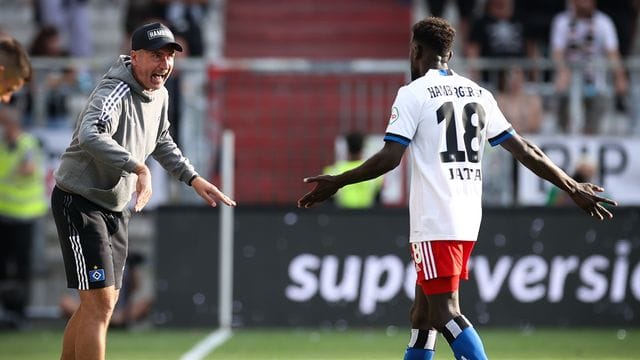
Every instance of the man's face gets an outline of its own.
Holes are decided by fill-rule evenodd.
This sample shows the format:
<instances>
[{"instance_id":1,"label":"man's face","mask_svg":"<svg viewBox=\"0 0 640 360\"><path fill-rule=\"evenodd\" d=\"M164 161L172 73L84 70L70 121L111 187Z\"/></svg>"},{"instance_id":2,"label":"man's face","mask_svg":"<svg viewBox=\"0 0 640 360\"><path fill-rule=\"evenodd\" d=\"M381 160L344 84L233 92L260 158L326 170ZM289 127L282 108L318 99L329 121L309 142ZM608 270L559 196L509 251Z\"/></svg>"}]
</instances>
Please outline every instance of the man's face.
<instances>
[{"instance_id":1,"label":"man's face","mask_svg":"<svg viewBox=\"0 0 640 360\"><path fill-rule=\"evenodd\" d=\"M6 72L2 66L0 66L0 102L7 103L11 100L12 95L20 89L24 84L24 79L17 77L12 77Z\"/></svg>"},{"instance_id":2,"label":"man's face","mask_svg":"<svg viewBox=\"0 0 640 360\"><path fill-rule=\"evenodd\" d=\"M172 71L174 64L175 53L173 49L169 47L165 47L157 50L137 50L131 52L132 65L134 77L146 90L157 90L162 88Z\"/></svg>"},{"instance_id":3,"label":"man's face","mask_svg":"<svg viewBox=\"0 0 640 360\"><path fill-rule=\"evenodd\" d=\"M595 0L573 0L573 6L575 11L579 18L580 17L591 17L596 8L596 4Z\"/></svg>"}]
</instances>

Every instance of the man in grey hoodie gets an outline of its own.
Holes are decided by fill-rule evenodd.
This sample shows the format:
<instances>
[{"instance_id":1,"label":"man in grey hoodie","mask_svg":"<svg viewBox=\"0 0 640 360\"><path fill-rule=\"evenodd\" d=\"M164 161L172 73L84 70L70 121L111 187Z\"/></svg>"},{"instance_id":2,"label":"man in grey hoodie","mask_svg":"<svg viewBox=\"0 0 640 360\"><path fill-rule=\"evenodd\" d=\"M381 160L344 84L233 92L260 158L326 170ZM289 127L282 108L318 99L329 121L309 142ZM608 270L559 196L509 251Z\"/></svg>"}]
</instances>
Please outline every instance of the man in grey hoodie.
<instances>
[{"instance_id":1,"label":"man in grey hoodie","mask_svg":"<svg viewBox=\"0 0 640 360\"><path fill-rule=\"evenodd\" d=\"M174 177L189 185L212 207L219 201L232 207L237 204L208 181L200 177L169 135L168 106L168 94L164 85L173 68L175 51L183 51L170 30L159 22L141 26L132 34L130 56L122 55L108 71L91 94L84 109L80 114L70 145L62 155L60 164L55 173L56 186L52 194L52 211L55 220L65 265L68 287L78 289L81 304L66 325L61 359L105 359L107 327L119 294L128 245L127 227L130 214L127 206L135 191L136 195L134 210L139 212L151 198L151 174L144 162L150 154Z\"/></svg>"}]
</instances>

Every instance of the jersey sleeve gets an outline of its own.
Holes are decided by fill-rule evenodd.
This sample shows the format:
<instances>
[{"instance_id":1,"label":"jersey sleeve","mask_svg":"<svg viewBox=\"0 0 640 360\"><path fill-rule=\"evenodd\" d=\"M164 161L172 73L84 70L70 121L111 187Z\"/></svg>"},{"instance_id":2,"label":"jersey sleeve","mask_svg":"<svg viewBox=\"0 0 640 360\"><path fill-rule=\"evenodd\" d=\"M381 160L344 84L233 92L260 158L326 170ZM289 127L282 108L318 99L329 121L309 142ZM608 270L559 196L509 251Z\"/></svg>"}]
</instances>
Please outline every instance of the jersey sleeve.
<instances>
[{"instance_id":1,"label":"jersey sleeve","mask_svg":"<svg viewBox=\"0 0 640 360\"><path fill-rule=\"evenodd\" d=\"M512 126L505 117L499 108L495 99L488 91L484 91L487 95L487 125L487 138L491 146L496 146L511 137L512 137L515 132Z\"/></svg>"},{"instance_id":2,"label":"jersey sleeve","mask_svg":"<svg viewBox=\"0 0 640 360\"><path fill-rule=\"evenodd\" d=\"M403 145L408 146L413 138L419 124L420 118L421 104L417 97L406 86L400 88L391 109L391 113L385 136L383 141L390 141L397 142Z\"/></svg>"}]
</instances>

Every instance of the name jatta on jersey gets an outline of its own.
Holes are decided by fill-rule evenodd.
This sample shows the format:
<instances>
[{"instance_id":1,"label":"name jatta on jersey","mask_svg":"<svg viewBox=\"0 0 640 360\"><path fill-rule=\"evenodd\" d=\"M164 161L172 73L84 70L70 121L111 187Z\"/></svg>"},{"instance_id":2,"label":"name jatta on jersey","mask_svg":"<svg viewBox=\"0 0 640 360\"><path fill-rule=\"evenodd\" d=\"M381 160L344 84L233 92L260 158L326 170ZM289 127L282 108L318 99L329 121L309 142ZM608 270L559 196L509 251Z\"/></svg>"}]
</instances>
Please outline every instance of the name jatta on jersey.
<instances>
[{"instance_id":1,"label":"name jatta on jersey","mask_svg":"<svg viewBox=\"0 0 640 360\"><path fill-rule=\"evenodd\" d=\"M449 168L449 180L463 180L482 181L481 169L477 168L470 168L467 167L463 168Z\"/></svg>"}]
</instances>

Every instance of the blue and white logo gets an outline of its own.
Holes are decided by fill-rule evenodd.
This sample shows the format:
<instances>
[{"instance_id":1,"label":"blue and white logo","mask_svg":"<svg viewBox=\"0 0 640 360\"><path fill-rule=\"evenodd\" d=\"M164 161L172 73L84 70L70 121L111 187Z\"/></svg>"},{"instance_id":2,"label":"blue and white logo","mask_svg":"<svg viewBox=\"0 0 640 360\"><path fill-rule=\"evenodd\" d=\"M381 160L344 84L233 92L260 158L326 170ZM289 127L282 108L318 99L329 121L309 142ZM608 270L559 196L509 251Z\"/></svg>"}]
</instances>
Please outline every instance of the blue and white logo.
<instances>
[{"instance_id":1,"label":"blue and white logo","mask_svg":"<svg viewBox=\"0 0 640 360\"><path fill-rule=\"evenodd\" d=\"M96 269L94 270L90 270L89 273L89 281L92 282L104 281L105 279L105 274L104 269Z\"/></svg>"}]
</instances>

